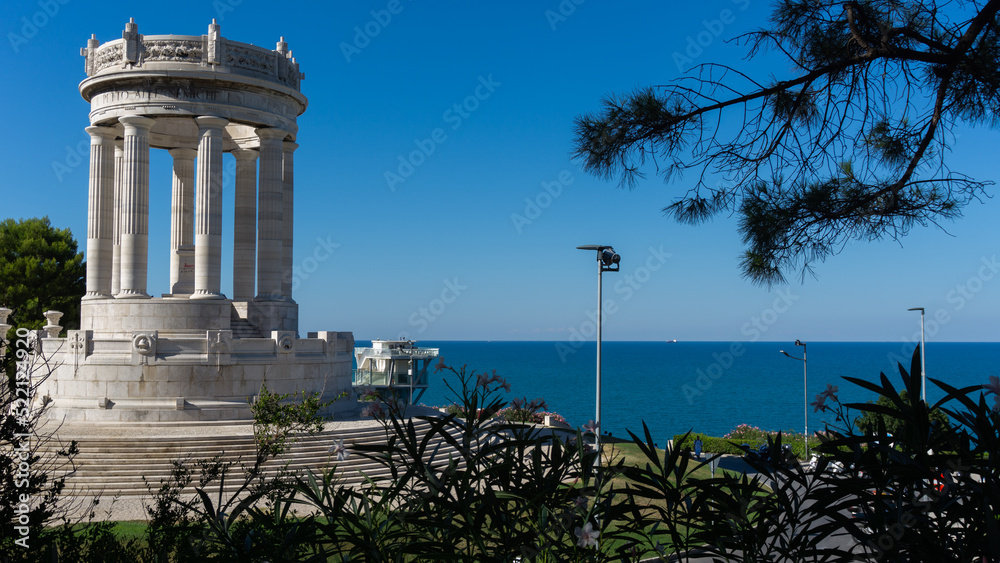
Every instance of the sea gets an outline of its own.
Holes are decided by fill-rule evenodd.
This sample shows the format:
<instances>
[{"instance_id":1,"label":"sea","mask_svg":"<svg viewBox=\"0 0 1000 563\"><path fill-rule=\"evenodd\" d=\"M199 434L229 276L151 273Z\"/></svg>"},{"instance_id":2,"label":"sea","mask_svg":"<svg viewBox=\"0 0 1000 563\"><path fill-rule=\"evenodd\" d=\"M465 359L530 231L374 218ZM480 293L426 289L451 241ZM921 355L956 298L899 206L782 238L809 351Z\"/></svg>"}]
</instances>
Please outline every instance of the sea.
<instances>
[{"instance_id":1,"label":"sea","mask_svg":"<svg viewBox=\"0 0 1000 563\"><path fill-rule=\"evenodd\" d=\"M811 404L828 385L837 386L841 403L875 400L875 394L843 379L849 377L878 382L883 372L898 390L902 388L898 362L909 370L915 344L896 342L807 342L807 364L780 354L781 350L801 360L803 348L788 342L637 342L607 341L602 344L601 428L616 437L628 437L627 430L642 436L643 421L660 446L677 434L691 430L721 437L742 423L768 430L802 433L807 415L810 433L836 421L832 412L815 412ZM506 341L419 341L419 348L439 348L446 365L492 375L494 369L512 388L503 398L545 399L549 412L561 414L571 426L579 427L596 417L596 342ZM933 403L946 395L929 380L937 379L956 387L986 384L991 375L999 375L1000 343L931 343L925 349L928 400ZM440 407L457 401L445 383L457 387L458 379L450 372L429 370L429 388L417 403ZM358 341L356 346L370 346L370 342Z\"/></svg>"}]
</instances>

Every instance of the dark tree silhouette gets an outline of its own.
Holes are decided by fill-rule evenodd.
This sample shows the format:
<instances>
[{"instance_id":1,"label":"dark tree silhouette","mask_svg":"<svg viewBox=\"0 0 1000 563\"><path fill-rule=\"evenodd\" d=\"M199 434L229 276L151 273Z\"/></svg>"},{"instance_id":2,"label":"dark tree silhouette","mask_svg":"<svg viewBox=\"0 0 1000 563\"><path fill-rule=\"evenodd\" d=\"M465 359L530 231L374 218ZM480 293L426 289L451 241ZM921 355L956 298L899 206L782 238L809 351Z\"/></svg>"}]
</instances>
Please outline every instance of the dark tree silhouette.
<instances>
[{"instance_id":1,"label":"dark tree silhouette","mask_svg":"<svg viewBox=\"0 0 1000 563\"><path fill-rule=\"evenodd\" d=\"M979 2L783 0L777 3L767 28L736 38L752 60L774 50L790 70L787 77L753 77L733 67L713 63L700 65L669 83L605 98L599 112L577 118L573 151L588 172L634 188L649 160L667 182L688 170L696 176L685 195L663 209L666 214L682 222L696 224L722 212L736 212L746 250L741 265L744 276L764 286L784 281L787 271L811 272L811 265L837 252L849 240L897 239L916 225L929 225L960 216L963 206L981 197L992 182L977 180L948 167L946 156L956 125L995 126L1000 84L1000 37L997 18L1000 0Z\"/></svg>"}]
</instances>

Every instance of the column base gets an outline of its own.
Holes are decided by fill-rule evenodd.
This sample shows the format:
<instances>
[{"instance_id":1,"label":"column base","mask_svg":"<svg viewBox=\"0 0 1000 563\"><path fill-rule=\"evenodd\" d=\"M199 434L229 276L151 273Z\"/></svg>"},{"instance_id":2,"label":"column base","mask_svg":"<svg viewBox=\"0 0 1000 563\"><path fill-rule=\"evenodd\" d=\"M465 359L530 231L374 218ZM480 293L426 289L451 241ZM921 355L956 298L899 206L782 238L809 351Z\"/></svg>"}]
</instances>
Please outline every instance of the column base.
<instances>
[{"instance_id":1,"label":"column base","mask_svg":"<svg viewBox=\"0 0 1000 563\"><path fill-rule=\"evenodd\" d=\"M123 290L114 296L115 299L149 299L152 297L143 291L131 290Z\"/></svg>"},{"instance_id":2,"label":"column base","mask_svg":"<svg viewBox=\"0 0 1000 563\"><path fill-rule=\"evenodd\" d=\"M190 299L226 299L225 295L218 293L207 292L202 290L197 290L192 294L190 295Z\"/></svg>"},{"instance_id":3,"label":"column base","mask_svg":"<svg viewBox=\"0 0 1000 563\"><path fill-rule=\"evenodd\" d=\"M88 292L83 296L82 300L107 299L113 298L111 294L102 293L94 292Z\"/></svg>"}]
</instances>

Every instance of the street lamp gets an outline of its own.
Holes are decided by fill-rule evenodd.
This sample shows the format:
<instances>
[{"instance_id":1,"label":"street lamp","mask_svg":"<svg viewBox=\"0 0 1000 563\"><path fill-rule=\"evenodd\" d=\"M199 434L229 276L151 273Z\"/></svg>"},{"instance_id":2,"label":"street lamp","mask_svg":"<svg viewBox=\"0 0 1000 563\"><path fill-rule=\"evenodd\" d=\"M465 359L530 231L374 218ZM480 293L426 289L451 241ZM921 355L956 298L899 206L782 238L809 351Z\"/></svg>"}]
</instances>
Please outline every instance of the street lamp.
<instances>
[{"instance_id":1,"label":"street lamp","mask_svg":"<svg viewBox=\"0 0 1000 563\"><path fill-rule=\"evenodd\" d=\"M586 245L576 247L582 250L595 250L597 254L598 272L598 304L596 368L596 413L595 448L597 452L597 464L600 465L601 451L600 427L601 419L601 355L602 333L602 312L603 308L602 289L602 273L606 271L619 271L620 257L611 246L599 245Z\"/></svg>"},{"instance_id":2,"label":"street lamp","mask_svg":"<svg viewBox=\"0 0 1000 563\"><path fill-rule=\"evenodd\" d=\"M925 312L923 307L908 308L908 311L920 311L921 321L921 364L922 386L922 399L926 404L926 376L924 358L925 349L924 330L924 316Z\"/></svg>"},{"instance_id":3,"label":"street lamp","mask_svg":"<svg viewBox=\"0 0 1000 563\"><path fill-rule=\"evenodd\" d=\"M809 454L808 437L808 401L807 378L807 364L806 343L796 340L793 345L803 347L803 358L798 358L790 355L782 349L779 352L792 359L804 362L803 363L804 371L804 414L805 440L805 454L807 458Z\"/></svg>"}]
</instances>

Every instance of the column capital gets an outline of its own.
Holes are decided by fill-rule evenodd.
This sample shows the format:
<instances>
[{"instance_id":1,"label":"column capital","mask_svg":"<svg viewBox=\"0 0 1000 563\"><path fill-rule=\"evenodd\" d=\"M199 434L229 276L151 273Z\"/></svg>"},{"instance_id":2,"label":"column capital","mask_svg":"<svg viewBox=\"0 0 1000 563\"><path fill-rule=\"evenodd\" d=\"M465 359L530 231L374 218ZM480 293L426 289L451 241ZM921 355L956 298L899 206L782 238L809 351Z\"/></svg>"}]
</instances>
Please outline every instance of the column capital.
<instances>
[{"instance_id":1,"label":"column capital","mask_svg":"<svg viewBox=\"0 0 1000 563\"><path fill-rule=\"evenodd\" d=\"M131 128L148 131L155 125L156 120L152 118L141 116L123 116L119 118L119 122L123 124L127 128Z\"/></svg>"},{"instance_id":2,"label":"column capital","mask_svg":"<svg viewBox=\"0 0 1000 563\"><path fill-rule=\"evenodd\" d=\"M283 141L283 152L291 152L296 150L299 146L298 144L292 141Z\"/></svg>"},{"instance_id":3,"label":"column capital","mask_svg":"<svg viewBox=\"0 0 1000 563\"><path fill-rule=\"evenodd\" d=\"M282 141L290 134L286 131L278 128L267 127L269 128L258 128L254 130L258 138L262 141L270 141L275 140Z\"/></svg>"},{"instance_id":4,"label":"column capital","mask_svg":"<svg viewBox=\"0 0 1000 563\"><path fill-rule=\"evenodd\" d=\"M195 120L200 130L211 129L221 129L228 125L229 120L220 117L212 116L200 116L195 118Z\"/></svg>"},{"instance_id":5,"label":"column capital","mask_svg":"<svg viewBox=\"0 0 1000 563\"><path fill-rule=\"evenodd\" d=\"M105 139L114 141L118 133L117 129L112 127L100 126L90 126L85 128L86 132L92 136L92 140Z\"/></svg>"},{"instance_id":6,"label":"column capital","mask_svg":"<svg viewBox=\"0 0 1000 563\"><path fill-rule=\"evenodd\" d=\"M259 156L259 151L255 149L247 149L239 148L231 151L231 154L238 160L256 160Z\"/></svg>"},{"instance_id":7,"label":"column capital","mask_svg":"<svg viewBox=\"0 0 1000 563\"><path fill-rule=\"evenodd\" d=\"M174 159L185 160L194 160L199 152L195 149L182 147L170 149L169 148L168 152Z\"/></svg>"}]
</instances>

